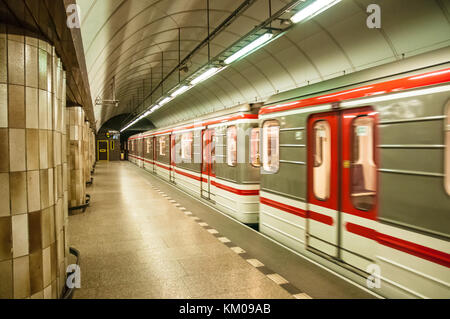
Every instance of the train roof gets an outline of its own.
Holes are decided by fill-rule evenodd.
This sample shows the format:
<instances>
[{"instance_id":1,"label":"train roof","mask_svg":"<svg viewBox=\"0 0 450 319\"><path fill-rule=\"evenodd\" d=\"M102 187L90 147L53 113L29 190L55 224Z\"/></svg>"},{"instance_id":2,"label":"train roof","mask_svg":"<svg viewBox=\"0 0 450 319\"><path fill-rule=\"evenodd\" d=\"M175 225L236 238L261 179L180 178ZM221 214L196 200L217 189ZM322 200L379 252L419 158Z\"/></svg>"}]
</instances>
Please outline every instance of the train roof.
<instances>
[{"instance_id":1,"label":"train roof","mask_svg":"<svg viewBox=\"0 0 450 319\"><path fill-rule=\"evenodd\" d=\"M293 102L302 99L321 95L327 93L337 92L358 87L376 82L387 81L397 79L411 75L448 68L450 67L449 57L450 55L450 47L446 47L435 51L394 62L365 70L359 71L353 73L306 86L290 90L271 96L265 103L261 110L263 113L265 108L276 104Z\"/></svg>"}]
</instances>

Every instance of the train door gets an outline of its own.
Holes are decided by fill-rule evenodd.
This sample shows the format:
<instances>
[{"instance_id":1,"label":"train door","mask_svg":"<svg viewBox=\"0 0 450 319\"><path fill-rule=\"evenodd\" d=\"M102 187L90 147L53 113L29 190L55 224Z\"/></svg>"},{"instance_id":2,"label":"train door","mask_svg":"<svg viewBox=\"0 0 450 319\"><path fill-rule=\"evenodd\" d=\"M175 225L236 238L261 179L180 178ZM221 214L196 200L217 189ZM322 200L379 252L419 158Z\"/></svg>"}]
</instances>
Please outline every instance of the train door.
<instances>
[{"instance_id":1,"label":"train door","mask_svg":"<svg viewBox=\"0 0 450 319\"><path fill-rule=\"evenodd\" d=\"M169 173L170 174L169 178L170 182L176 183L175 182L175 135L173 134L171 134L169 140L170 138L170 150L169 154L170 159L169 160L170 164L170 168Z\"/></svg>"},{"instance_id":2,"label":"train door","mask_svg":"<svg viewBox=\"0 0 450 319\"><path fill-rule=\"evenodd\" d=\"M308 156L308 235L307 244L310 249L319 251L363 270L372 260L371 240L365 241L363 237L355 236L361 230L365 231L373 229L371 222L376 219L377 211L377 175L376 128L377 116L371 107L350 110L330 112L311 116L308 122Z\"/></svg>"},{"instance_id":3,"label":"train door","mask_svg":"<svg viewBox=\"0 0 450 319\"><path fill-rule=\"evenodd\" d=\"M201 196L206 199L211 199L211 178L214 177L215 148L214 137L214 130L210 129L202 130L202 157L201 192Z\"/></svg>"},{"instance_id":4,"label":"train door","mask_svg":"<svg viewBox=\"0 0 450 319\"><path fill-rule=\"evenodd\" d=\"M157 142L156 137L154 137L152 138L153 142L152 144L153 148L153 154L152 167L152 171L155 175L156 173L156 169L157 151Z\"/></svg>"}]
</instances>

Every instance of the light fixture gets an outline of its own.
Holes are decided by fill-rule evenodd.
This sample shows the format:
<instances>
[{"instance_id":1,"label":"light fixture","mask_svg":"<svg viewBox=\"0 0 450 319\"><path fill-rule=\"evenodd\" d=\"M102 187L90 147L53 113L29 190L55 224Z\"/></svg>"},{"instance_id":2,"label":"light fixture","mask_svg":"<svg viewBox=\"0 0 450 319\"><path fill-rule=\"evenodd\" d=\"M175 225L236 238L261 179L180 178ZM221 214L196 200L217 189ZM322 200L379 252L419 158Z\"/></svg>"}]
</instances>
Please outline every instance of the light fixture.
<instances>
[{"instance_id":1,"label":"light fixture","mask_svg":"<svg viewBox=\"0 0 450 319\"><path fill-rule=\"evenodd\" d=\"M212 76L217 73L220 69L221 68L213 67L212 67L202 74L191 81L191 85L195 85L199 83L204 81Z\"/></svg>"},{"instance_id":2,"label":"light fixture","mask_svg":"<svg viewBox=\"0 0 450 319\"><path fill-rule=\"evenodd\" d=\"M170 97L167 97L165 98L157 104L159 104L159 106L162 106L166 104L172 100L174 98Z\"/></svg>"},{"instance_id":3,"label":"light fixture","mask_svg":"<svg viewBox=\"0 0 450 319\"><path fill-rule=\"evenodd\" d=\"M291 17L291 21L294 23L298 23L307 19L309 19L317 15L331 7L336 4L340 2L342 0L317 0L312 3L304 8L303 8L293 16Z\"/></svg>"},{"instance_id":4,"label":"light fixture","mask_svg":"<svg viewBox=\"0 0 450 319\"><path fill-rule=\"evenodd\" d=\"M175 91L171 94L171 97L174 98L179 95L185 92L191 88L190 86L185 85L181 87Z\"/></svg>"},{"instance_id":5,"label":"light fixture","mask_svg":"<svg viewBox=\"0 0 450 319\"><path fill-rule=\"evenodd\" d=\"M224 60L225 64L230 64L240 58L248 54L268 41L273 37L273 33L265 33L265 34L261 36L243 48L232 55L226 59Z\"/></svg>"}]
</instances>

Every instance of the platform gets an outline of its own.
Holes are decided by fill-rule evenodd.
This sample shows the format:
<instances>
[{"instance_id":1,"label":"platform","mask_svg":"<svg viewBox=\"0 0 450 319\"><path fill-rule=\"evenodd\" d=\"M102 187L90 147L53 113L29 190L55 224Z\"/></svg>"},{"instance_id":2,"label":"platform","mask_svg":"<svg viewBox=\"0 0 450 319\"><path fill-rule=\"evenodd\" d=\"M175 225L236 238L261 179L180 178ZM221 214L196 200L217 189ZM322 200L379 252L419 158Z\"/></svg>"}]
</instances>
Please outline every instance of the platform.
<instances>
[{"instance_id":1,"label":"platform","mask_svg":"<svg viewBox=\"0 0 450 319\"><path fill-rule=\"evenodd\" d=\"M95 184L90 188L93 201L86 213L70 217L70 245L81 251L82 288L76 290L74 298L284 298L372 298L370 294L278 245L256 231L233 220L182 192L156 177L127 162L115 163L101 163L97 164Z\"/></svg>"}]
</instances>

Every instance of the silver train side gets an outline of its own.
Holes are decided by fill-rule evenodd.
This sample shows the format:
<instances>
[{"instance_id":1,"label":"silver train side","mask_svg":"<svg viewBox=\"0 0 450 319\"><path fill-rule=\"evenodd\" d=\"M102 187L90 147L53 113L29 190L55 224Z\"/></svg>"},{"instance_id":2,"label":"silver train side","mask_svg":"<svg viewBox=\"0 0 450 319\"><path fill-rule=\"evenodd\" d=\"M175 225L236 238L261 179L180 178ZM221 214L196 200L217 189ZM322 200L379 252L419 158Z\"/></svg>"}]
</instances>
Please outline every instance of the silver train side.
<instances>
[{"instance_id":1,"label":"silver train side","mask_svg":"<svg viewBox=\"0 0 450 319\"><path fill-rule=\"evenodd\" d=\"M381 296L397 298L450 298L450 101L450 62L438 54L434 59L435 65L413 70L414 59L367 70L276 95L268 100L262 108L257 105L245 105L231 110L226 114L214 114L204 119L174 127L155 130L129 138L129 160L154 173L244 223L259 224L259 231L285 246ZM191 138L191 155L187 150ZM260 140L256 147L255 138Z\"/></svg>"}]
</instances>

